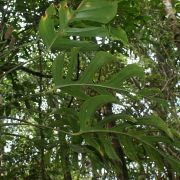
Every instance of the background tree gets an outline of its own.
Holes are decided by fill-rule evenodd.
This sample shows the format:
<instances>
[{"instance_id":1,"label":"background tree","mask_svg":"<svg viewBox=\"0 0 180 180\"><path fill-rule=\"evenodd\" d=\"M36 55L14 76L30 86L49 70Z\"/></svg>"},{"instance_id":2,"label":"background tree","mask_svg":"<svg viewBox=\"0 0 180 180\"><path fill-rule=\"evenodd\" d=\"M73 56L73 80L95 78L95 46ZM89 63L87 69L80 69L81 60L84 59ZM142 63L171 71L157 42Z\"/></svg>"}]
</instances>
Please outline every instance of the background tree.
<instances>
[{"instance_id":1,"label":"background tree","mask_svg":"<svg viewBox=\"0 0 180 180\"><path fill-rule=\"evenodd\" d=\"M148 1L129 0L115 1L102 0L98 1L93 0L73 1L42 1L38 0L28 1L17 0L7 1L2 0L0 4L0 92L1 96L0 105L0 166L1 179L106 179L178 179L180 166L179 161L179 121L178 114L179 96L178 92L179 38L179 1L162 1L158 0Z\"/></svg>"}]
</instances>

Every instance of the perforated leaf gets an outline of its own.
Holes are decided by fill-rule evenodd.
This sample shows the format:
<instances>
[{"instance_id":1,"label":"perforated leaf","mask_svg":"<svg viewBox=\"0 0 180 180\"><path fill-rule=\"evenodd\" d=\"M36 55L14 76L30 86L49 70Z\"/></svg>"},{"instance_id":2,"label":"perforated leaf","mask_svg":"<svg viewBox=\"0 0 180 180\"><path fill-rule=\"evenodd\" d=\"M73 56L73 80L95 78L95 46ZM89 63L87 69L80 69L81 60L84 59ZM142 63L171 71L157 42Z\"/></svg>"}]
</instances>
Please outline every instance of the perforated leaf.
<instances>
[{"instance_id":1,"label":"perforated leaf","mask_svg":"<svg viewBox=\"0 0 180 180\"><path fill-rule=\"evenodd\" d=\"M45 16L40 19L39 29L40 35L48 48L58 50L65 49L69 50L70 48L77 47L81 49L79 50L86 51L97 50L97 45L91 42L83 40L79 41L80 40L74 40L70 39L70 36L91 37L97 37L95 36L104 37L109 36L109 31L107 27L100 25L96 27L94 26L90 26L85 23L82 28L76 23L72 23L75 22L84 20L89 21L95 21L103 24L107 23L115 17L117 10L117 2L115 1L101 0L103 1L86 0L82 1L77 10L73 11L67 4L65 1L62 1L58 7L51 5L46 11Z\"/></svg>"},{"instance_id":2,"label":"perforated leaf","mask_svg":"<svg viewBox=\"0 0 180 180\"><path fill-rule=\"evenodd\" d=\"M52 70L53 78L54 82L56 86L61 85L65 85L67 83L71 84L71 79L75 68L76 68L75 66L77 62L77 53L78 53L77 49L73 48L71 53L71 57L69 66L66 79L65 80L64 67L65 66L64 64L65 56L60 54L57 56L53 64ZM67 86L60 88L67 93L71 94L73 96L78 97L82 99L87 99L88 97L82 90L77 87L74 87Z\"/></svg>"},{"instance_id":3,"label":"perforated leaf","mask_svg":"<svg viewBox=\"0 0 180 180\"><path fill-rule=\"evenodd\" d=\"M39 32L44 42L49 49L57 50L61 50L61 49L65 50L65 49L69 50L70 48L77 47L81 49L82 50L87 50L85 51L93 50L97 49L97 45L94 44L90 42L84 41L80 41L72 40L64 36L66 36L66 35L62 29L55 30L55 21L56 9L54 5L51 5L46 11L44 16L41 18L39 26ZM65 19L63 21L62 17L60 20L62 24L62 26L63 28L66 24L67 23ZM62 7L61 5L60 7Z\"/></svg>"},{"instance_id":4,"label":"perforated leaf","mask_svg":"<svg viewBox=\"0 0 180 180\"><path fill-rule=\"evenodd\" d=\"M80 87L93 87L97 92L101 92L105 93L106 92L102 90L105 89L114 89L118 91L119 90L123 91L123 90L122 86L124 82L130 78L135 76L140 78L144 78L144 73L142 68L135 64L128 65L124 68L110 77L107 81L98 83L94 83L93 79L95 75L95 73L99 71L100 67L101 68L108 63L116 60L116 58L110 54L106 52L101 52L101 51L97 53L96 54L94 58L93 58L85 71L80 78L80 79L75 81L71 80L72 74L68 73L67 77L58 81L55 80L55 84L57 88L71 87L72 88L79 87L79 89L81 89ZM74 67L73 63L77 62L76 55L72 55L71 57L72 63L68 67L67 72L72 71L72 66ZM61 72L63 71L58 71L58 66L54 65L57 67L54 70L54 72ZM58 58L57 58L53 64L57 64ZM56 80L56 76L53 72L53 76ZM59 61L63 62L61 57ZM63 76L62 74L61 77ZM82 94L82 89L81 92Z\"/></svg>"},{"instance_id":5,"label":"perforated leaf","mask_svg":"<svg viewBox=\"0 0 180 180\"><path fill-rule=\"evenodd\" d=\"M70 6L69 8L66 1L60 2L59 7L52 5L46 10L45 15L41 18L39 26L39 32L44 42L49 49L56 50L69 50L74 47L80 48L81 51L88 51L97 50L98 46L96 44L84 39L76 40L71 38L72 36L87 37L108 37L117 40L121 40L124 44L128 44L127 36L125 32L122 28L112 28L106 25L108 23L114 18L117 12L118 1L100 0L102 1L90 0L83 0L77 9L73 11ZM97 23L93 25L89 25L88 21L92 21Z\"/></svg>"}]
</instances>

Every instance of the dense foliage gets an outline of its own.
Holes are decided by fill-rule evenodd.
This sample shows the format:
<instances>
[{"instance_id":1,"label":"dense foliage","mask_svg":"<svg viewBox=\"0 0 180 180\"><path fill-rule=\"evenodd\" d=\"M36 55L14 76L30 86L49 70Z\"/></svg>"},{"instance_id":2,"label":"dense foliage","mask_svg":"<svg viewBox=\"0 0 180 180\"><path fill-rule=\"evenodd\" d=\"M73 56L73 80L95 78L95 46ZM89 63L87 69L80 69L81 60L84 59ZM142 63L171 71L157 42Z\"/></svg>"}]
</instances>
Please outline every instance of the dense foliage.
<instances>
[{"instance_id":1,"label":"dense foliage","mask_svg":"<svg viewBox=\"0 0 180 180\"><path fill-rule=\"evenodd\" d=\"M0 179L32 180L37 179L47 180L95 179L167 179L171 180L178 179L180 174L180 134L179 109L180 101L178 92L179 84L178 73L180 53L180 3L176 0L172 2L168 0L69 0L62 1L33 0L0 0L0 148Z\"/></svg>"}]
</instances>

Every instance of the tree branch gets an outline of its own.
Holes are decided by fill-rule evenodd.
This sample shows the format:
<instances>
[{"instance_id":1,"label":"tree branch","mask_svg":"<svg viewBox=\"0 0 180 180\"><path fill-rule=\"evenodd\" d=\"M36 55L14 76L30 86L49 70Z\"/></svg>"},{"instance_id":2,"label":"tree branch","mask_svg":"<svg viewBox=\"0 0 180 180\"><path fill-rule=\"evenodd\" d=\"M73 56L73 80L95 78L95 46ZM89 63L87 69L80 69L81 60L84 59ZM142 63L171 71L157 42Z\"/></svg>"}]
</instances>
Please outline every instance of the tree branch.
<instances>
[{"instance_id":1,"label":"tree branch","mask_svg":"<svg viewBox=\"0 0 180 180\"><path fill-rule=\"evenodd\" d=\"M38 77L45 78L52 78L52 75L44 74L40 73L42 72L35 71L23 66L25 64L14 65L16 64L11 64L7 63L6 65L6 63L2 66L0 66L0 71L2 72L6 72L6 74L10 73L16 70L20 70L27 73Z\"/></svg>"},{"instance_id":2,"label":"tree branch","mask_svg":"<svg viewBox=\"0 0 180 180\"><path fill-rule=\"evenodd\" d=\"M165 7L166 14L170 21L169 23L170 23L169 25L172 30L174 37L174 41L178 49L179 54L180 52L180 29L176 18L175 13L172 6L172 1L170 0L162 0L163 3Z\"/></svg>"}]
</instances>

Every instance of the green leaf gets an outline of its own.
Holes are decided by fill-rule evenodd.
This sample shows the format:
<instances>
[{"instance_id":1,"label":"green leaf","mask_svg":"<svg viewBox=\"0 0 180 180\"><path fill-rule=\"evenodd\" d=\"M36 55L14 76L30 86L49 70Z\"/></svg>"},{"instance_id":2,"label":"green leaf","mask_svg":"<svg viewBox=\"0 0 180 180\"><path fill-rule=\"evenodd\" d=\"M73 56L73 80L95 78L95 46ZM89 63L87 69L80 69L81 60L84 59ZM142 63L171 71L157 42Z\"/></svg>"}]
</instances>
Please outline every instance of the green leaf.
<instances>
[{"instance_id":1,"label":"green leaf","mask_svg":"<svg viewBox=\"0 0 180 180\"><path fill-rule=\"evenodd\" d=\"M75 12L73 19L72 18L71 22L78 21L82 21L80 20L86 21L92 21L106 24L107 23L112 20L115 16L117 12L118 2L116 1L103 0L99 1L95 0L83 0L76 11Z\"/></svg>"},{"instance_id":2,"label":"green leaf","mask_svg":"<svg viewBox=\"0 0 180 180\"><path fill-rule=\"evenodd\" d=\"M103 134L102 136L102 134L98 136L101 143L103 147L105 152L110 159L120 161L120 160L114 149L112 145L112 143L113 145L112 140L109 135L105 135Z\"/></svg>"},{"instance_id":3,"label":"green leaf","mask_svg":"<svg viewBox=\"0 0 180 180\"><path fill-rule=\"evenodd\" d=\"M149 125L154 126L165 132L171 139L173 139L173 135L170 129L170 127L169 129L167 125L160 117L153 115L149 116L146 117L140 118L137 120L137 124Z\"/></svg>"},{"instance_id":4,"label":"green leaf","mask_svg":"<svg viewBox=\"0 0 180 180\"><path fill-rule=\"evenodd\" d=\"M163 143L168 145L171 146L176 147L174 148L180 149L180 142L177 138L177 140L173 140L173 141L168 138L169 137L164 136L160 136L154 135L155 136L143 135L143 134L139 136L139 137L148 142L152 144L157 144L155 143L163 142Z\"/></svg>"},{"instance_id":5,"label":"green leaf","mask_svg":"<svg viewBox=\"0 0 180 180\"><path fill-rule=\"evenodd\" d=\"M84 137L86 144L87 144L93 147L103 156L104 156L104 153L101 146L100 145L97 141L96 138L95 138L92 136L85 135L82 137Z\"/></svg>"},{"instance_id":6,"label":"green leaf","mask_svg":"<svg viewBox=\"0 0 180 180\"><path fill-rule=\"evenodd\" d=\"M173 136L178 137L176 138L180 139L180 132L177 130L173 128L170 128L171 132L172 132Z\"/></svg>"},{"instance_id":7,"label":"green leaf","mask_svg":"<svg viewBox=\"0 0 180 180\"><path fill-rule=\"evenodd\" d=\"M73 96L74 97L78 97L80 99L85 100L90 97L84 93L81 89L78 88L80 87L68 87L70 86L61 88L63 91Z\"/></svg>"},{"instance_id":8,"label":"green leaf","mask_svg":"<svg viewBox=\"0 0 180 180\"><path fill-rule=\"evenodd\" d=\"M112 40L120 40L124 45L128 45L129 41L128 43L128 38L126 33L121 27L113 28L115 27L110 27L110 33Z\"/></svg>"},{"instance_id":9,"label":"green leaf","mask_svg":"<svg viewBox=\"0 0 180 180\"><path fill-rule=\"evenodd\" d=\"M139 137L141 138L148 142L154 144L152 143L156 143L161 142L166 143L170 145L174 141L171 141L168 137L164 136L154 136L156 135L153 136L145 135L141 134L143 135Z\"/></svg>"},{"instance_id":10,"label":"green leaf","mask_svg":"<svg viewBox=\"0 0 180 180\"><path fill-rule=\"evenodd\" d=\"M52 69L53 79L56 86L66 84L68 82L72 83L71 82L71 80L77 60L78 49L74 48L73 48L71 52L71 57L69 66L67 74L66 80L63 72L64 66L64 60L65 56L60 54L58 55L53 63ZM81 99L87 99L88 97L82 90L77 87L63 87L62 90L76 97L79 97Z\"/></svg>"},{"instance_id":11,"label":"green leaf","mask_svg":"<svg viewBox=\"0 0 180 180\"><path fill-rule=\"evenodd\" d=\"M92 83L94 75L101 67L109 62L113 61L114 59L115 61L115 57L108 53L101 51L102 52L97 52L95 56L92 60L91 62L84 73L83 74L80 80L80 83Z\"/></svg>"},{"instance_id":12,"label":"green leaf","mask_svg":"<svg viewBox=\"0 0 180 180\"><path fill-rule=\"evenodd\" d=\"M74 132L78 132L79 130L79 121L77 121L78 117L78 114L76 110L72 108L60 108L59 112L63 119L63 120L60 121L63 121L64 120L66 122L60 122L63 124L67 123L71 128L73 131Z\"/></svg>"},{"instance_id":13,"label":"green leaf","mask_svg":"<svg viewBox=\"0 0 180 180\"><path fill-rule=\"evenodd\" d=\"M94 43L83 40L71 40L70 38L71 36L90 37L94 37L98 36L103 37L109 36L109 32L107 27L101 25L98 27L91 26L84 24L86 26L79 28L76 22L72 24L72 22L84 20L91 21L99 22L103 24L107 23L115 17L117 10L117 1L112 2L107 0L103 0L100 2L93 0L84 0L80 5L76 11L74 12L68 7L66 2L64 1L61 2L58 9L52 4L46 11L45 16L41 18L39 25L39 32L41 37L48 48L54 50L69 50L74 47L80 48L81 51L88 51L97 50L98 46ZM59 13L57 15L57 9Z\"/></svg>"},{"instance_id":14,"label":"green leaf","mask_svg":"<svg viewBox=\"0 0 180 180\"><path fill-rule=\"evenodd\" d=\"M59 54L54 61L52 68L53 79L55 84L56 85L61 84L63 80L63 76L64 60L65 57L63 56L65 55Z\"/></svg>"},{"instance_id":15,"label":"green leaf","mask_svg":"<svg viewBox=\"0 0 180 180\"><path fill-rule=\"evenodd\" d=\"M117 135L118 136L124 136L133 140L133 139L136 140L135 142L137 145L137 141L141 144L142 144L145 149L148 156L157 164L160 169L164 169L163 160L170 163L170 161L173 168L174 166L176 165L178 167L180 166L180 163L177 161L171 156L167 156L167 154L159 150L156 146L152 144L152 142L142 137L141 136L143 132L139 133L141 132L136 133L137 129L135 127L134 130L135 133L126 131L123 130L125 129L119 128L111 128L107 129L103 128L92 128L78 133L78 135L82 134L83 136L85 135L87 136L93 133L99 134L99 135L112 133ZM132 151L132 144L130 148L131 149L130 151ZM177 170L178 168L174 168L175 169ZM174 145L176 144L172 144L170 145ZM125 146L129 146L129 143L128 145ZM129 155L130 156L133 154ZM131 152L127 152L129 153ZM161 143L161 140L160 141Z\"/></svg>"},{"instance_id":16,"label":"green leaf","mask_svg":"<svg viewBox=\"0 0 180 180\"><path fill-rule=\"evenodd\" d=\"M54 5L52 5L48 7L45 13L45 16L41 17L41 19L39 25L39 31L40 35L42 38L45 44L49 46L55 37L56 36L56 32L54 30L54 20L53 22L52 18L55 14L55 9Z\"/></svg>"},{"instance_id":17,"label":"green leaf","mask_svg":"<svg viewBox=\"0 0 180 180\"><path fill-rule=\"evenodd\" d=\"M138 91L138 93L139 95L145 97L149 97L153 96L153 97L158 95L162 95L162 91L161 93L160 89L156 88L145 88Z\"/></svg>"},{"instance_id":18,"label":"green leaf","mask_svg":"<svg viewBox=\"0 0 180 180\"><path fill-rule=\"evenodd\" d=\"M66 28L68 25L68 23L72 16L72 11L68 8L67 3L66 1L62 1L60 4L60 6L58 10L59 14L59 24L61 28L62 29Z\"/></svg>"},{"instance_id":19,"label":"green leaf","mask_svg":"<svg viewBox=\"0 0 180 180\"><path fill-rule=\"evenodd\" d=\"M93 118L94 114L97 109L98 108L105 104L112 102L117 102L117 100L114 96L106 95L100 95L98 96L92 97L85 101L82 105L80 109L79 115L80 123L80 127L81 131L87 130L87 129L91 128L93 122Z\"/></svg>"},{"instance_id":20,"label":"green leaf","mask_svg":"<svg viewBox=\"0 0 180 180\"><path fill-rule=\"evenodd\" d=\"M123 121L123 124L127 122L125 121L129 122L134 123L138 121L133 117L129 115L124 113L119 113L121 114L115 114L105 117L102 121L101 120L98 124L99 127L103 127L105 125L114 121L121 120Z\"/></svg>"},{"instance_id":21,"label":"green leaf","mask_svg":"<svg viewBox=\"0 0 180 180\"><path fill-rule=\"evenodd\" d=\"M66 28L64 31L67 36L74 36L89 37L97 37L95 36L104 37L108 37L109 35L109 33L107 27L103 26L105 27L94 27L78 28Z\"/></svg>"},{"instance_id":22,"label":"green leaf","mask_svg":"<svg viewBox=\"0 0 180 180\"><path fill-rule=\"evenodd\" d=\"M58 9L52 4L46 11L45 16L41 18L39 26L39 31L42 38L44 42L49 49L58 50L68 50L74 47L80 48L81 51L97 50L98 46L94 43L83 40L72 40L69 38L73 36L88 37L108 37L112 36L112 40L121 40L124 44L128 44L128 39L125 31L121 27L115 28L111 27L107 28L104 24L106 24L112 20L115 16L117 12L118 1L100 0L102 1L90 0L84 0L74 12L67 5L66 1L61 2ZM97 26L89 26L88 23L83 22L83 26L79 27L78 23L81 21L91 21L101 23L101 25ZM59 13L57 15L57 9Z\"/></svg>"},{"instance_id":23,"label":"green leaf","mask_svg":"<svg viewBox=\"0 0 180 180\"><path fill-rule=\"evenodd\" d=\"M167 155L166 158L166 159L171 166L177 173L179 176L180 174L180 162L178 160L174 159Z\"/></svg>"},{"instance_id":24,"label":"green leaf","mask_svg":"<svg viewBox=\"0 0 180 180\"><path fill-rule=\"evenodd\" d=\"M82 51L91 51L99 49L97 48L99 47L95 44L87 41L80 41L72 40L64 38L61 38L58 34L58 32L55 37L54 37L52 41L47 44L49 48L53 49L54 50L69 50L75 47L78 48Z\"/></svg>"},{"instance_id":25,"label":"green leaf","mask_svg":"<svg viewBox=\"0 0 180 180\"><path fill-rule=\"evenodd\" d=\"M70 56L70 62L68 70L66 79L71 81L73 78L73 74L76 73L76 74L80 72L77 72L77 66L78 56L79 50L77 48L73 48L71 51Z\"/></svg>"},{"instance_id":26,"label":"green leaf","mask_svg":"<svg viewBox=\"0 0 180 180\"><path fill-rule=\"evenodd\" d=\"M44 162L47 167L50 163L51 156L52 154L52 150L50 150L44 154Z\"/></svg>"},{"instance_id":27,"label":"green leaf","mask_svg":"<svg viewBox=\"0 0 180 180\"><path fill-rule=\"evenodd\" d=\"M54 20L55 22L56 9L54 5L52 5L46 10L45 15L45 16L41 18L39 25L39 32L45 44L49 49L58 50L68 50L74 47L80 48L83 51L95 50L97 49L97 45L93 43L86 41L78 41L72 40L66 37L64 37L65 35L63 29L61 29L57 31L55 31L55 25ZM63 27L67 24L66 20L62 20L60 19L61 22Z\"/></svg>"},{"instance_id":28,"label":"green leaf","mask_svg":"<svg viewBox=\"0 0 180 180\"><path fill-rule=\"evenodd\" d=\"M158 166L162 171L164 167L163 162L162 156L158 153L152 148L151 147L144 144L143 145L144 149L145 148L147 154Z\"/></svg>"},{"instance_id":29,"label":"green leaf","mask_svg":"<svg viewBox=\"0 0 180 180\"><path fill-rule=\"evenodd\" d=\"M63 89L67 88L69 93L73 87L75 91L78 92L78 87L80 92L81 90L81 96L83 93L81 87L88 86L92 87L96 91L100 93L102 92L106 94L108 94L109 93L103 90L104 89L113 89L121 91L121 93L128 93L122 87L124 81L125 81L129 78L135 76L142 78L144 75L143 69L137 65L135 64L128 65L120 71L112 76L110 79L102 83L94 83L93 80L94 77L96 72L98 72L100 68L104 65L108 63L116 60L116 58L110 54L106 52L98 52L92 60L87 68L84 73L82 73L80 80L74 81L69 80L73 77L69 74L66 78L59 80L59 82L55 84L57 88L63 88ZM67 71L73 71L69 69L71 69L73 65L72 63L74 63L78 60L76 60L77 55L72 55L71 57L72 61L70 66L68 67ZM58 66L56 71L57 73L58 71ZM72 88L68 88L68 87L70 87ZM58 75L54 76L55 77Z\"/></svg>"},{"instance_id":30,"label":"green leaf","mask_svg":"<svg viewBox=\"0 0 180 180\"><path fill-rule=\"evenodd\" d=\"M128 65L116 74L108 81L106 81L103 85L115 88L117 88L122 85L123 82L129 78L135 76L141 78L145 77L144 76L144 72L143 69L136 64L132 64Z\"/></svg>"},{"instance_id":31,"label":"green leaf","mask_svg":"<svg viewBox=\"0 0 180 180\"><path fill-rule=\"evenodd\" d=\"M122 136L118 136L118 140L122 147L123 147L124 151L124 153L127 154L125 155L131 159L131 160L138 161L138 158L137 153L138 155L138 150L134 142L133 143L133 139L127 136L121 135Z\"/></svg>"}]
</instances>

